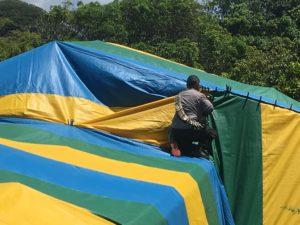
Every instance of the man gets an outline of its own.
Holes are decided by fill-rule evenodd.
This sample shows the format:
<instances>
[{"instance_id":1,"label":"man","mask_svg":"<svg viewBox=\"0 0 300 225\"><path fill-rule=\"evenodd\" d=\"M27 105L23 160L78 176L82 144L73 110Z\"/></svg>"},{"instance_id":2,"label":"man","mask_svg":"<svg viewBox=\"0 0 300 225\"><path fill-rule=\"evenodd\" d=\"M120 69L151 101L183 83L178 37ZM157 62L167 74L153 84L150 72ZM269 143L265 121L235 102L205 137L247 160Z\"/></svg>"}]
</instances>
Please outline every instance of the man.
<instances>
[{"instance_id":1,"label":"man","mask_svg":"<svg viewBox=\"0 0 300 225\"><path fill-rule=\"evenodd\" d=\"M208 98L204 94L200 92L200 81L198 77L194 75L190 75L187 80L187 90L180 92L175 98L175 106L176 112L173 119L169 132L169 140L171 147L171 154L178 157L182 155L200 157L198 156L208 157L208 155L203 153L199 148L203 147L211 154L211 142L216 136L216 131L212 128L208 127L207 117L214 109L212 104Z\"/></svg>"}]
</instances>

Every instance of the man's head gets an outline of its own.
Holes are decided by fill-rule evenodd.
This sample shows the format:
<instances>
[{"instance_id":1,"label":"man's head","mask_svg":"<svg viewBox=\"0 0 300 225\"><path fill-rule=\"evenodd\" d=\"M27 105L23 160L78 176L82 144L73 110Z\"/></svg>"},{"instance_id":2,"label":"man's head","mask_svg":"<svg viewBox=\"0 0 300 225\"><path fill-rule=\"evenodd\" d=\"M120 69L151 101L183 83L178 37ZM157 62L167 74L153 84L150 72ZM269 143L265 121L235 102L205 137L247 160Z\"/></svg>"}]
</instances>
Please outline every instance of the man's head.
<instances>
[{"instance_id":1,"label":"man's head","mask_svg":"<svg viewBox=\"0 0 300 225\"><path fill-rule=\"evenodd\" d=\"M188 89L191 89L200 90L200 81L198 77L194 75L190 75L187 80L187 81L186 85Z\"/></svg>"}]
</instances>

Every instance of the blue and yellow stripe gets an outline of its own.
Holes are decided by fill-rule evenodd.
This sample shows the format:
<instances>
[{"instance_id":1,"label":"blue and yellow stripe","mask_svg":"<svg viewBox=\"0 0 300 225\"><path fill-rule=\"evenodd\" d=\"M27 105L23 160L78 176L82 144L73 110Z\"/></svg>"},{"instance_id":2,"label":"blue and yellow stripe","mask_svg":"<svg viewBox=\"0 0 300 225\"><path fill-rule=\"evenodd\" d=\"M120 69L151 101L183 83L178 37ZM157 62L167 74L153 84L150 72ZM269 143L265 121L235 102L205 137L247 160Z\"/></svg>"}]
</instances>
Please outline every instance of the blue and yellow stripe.
<instances>
[{"instance_id":1,"label":"blue and yellow stripe","mask_svg":"<svg viewBox=\"0 0 300 225\"><path fill-rule=\"evenodd\" d=\"M207 217L209 224L220 224L221 218L220 206L220 192L223 194L218 188L220 184L217 177L213 178L216 174L207 175L209 171L214 167L211 164L192 159L185 158L178 160L166 155L162 156L159 152L150 156L145 156L134 151L130 153L126 151L111 149L89 144L74 138L75 133L70 130L77 130L79 128L57 124L57 129L50 128L44 124L39 125L40 129L37 129L38 124L31 124L35 127L2 123L0 127L1 139L0 143L12 147L26 151L31 154L39 155L50 159L90 169L94 171L111 174L115 176L147 182L171 187L178 192L184 201L183 205L188 209L186 212L190 224L197 223ZM45 131L46 129L59 130L67 136L71 133L72 138L63 137ZM82 138L86 139L82 131L76 134ZM197 202L194 206L188 202L191 201ZM156 178L158 173L161 174L161 178ZM122 149L122 141L118 147ZM107 145L103 142L96 144ZM177 184L184 183L184 187ZM205 207L201 212L201 205ZM198 193L198 196L193 196L194 193ZM102 140L99 135L97 140ZM216 219L215 215L219 215ZM29 133L32 135L25 135ZM191 213L192 211L196 214Z\"/></svg>"}]
</instances>

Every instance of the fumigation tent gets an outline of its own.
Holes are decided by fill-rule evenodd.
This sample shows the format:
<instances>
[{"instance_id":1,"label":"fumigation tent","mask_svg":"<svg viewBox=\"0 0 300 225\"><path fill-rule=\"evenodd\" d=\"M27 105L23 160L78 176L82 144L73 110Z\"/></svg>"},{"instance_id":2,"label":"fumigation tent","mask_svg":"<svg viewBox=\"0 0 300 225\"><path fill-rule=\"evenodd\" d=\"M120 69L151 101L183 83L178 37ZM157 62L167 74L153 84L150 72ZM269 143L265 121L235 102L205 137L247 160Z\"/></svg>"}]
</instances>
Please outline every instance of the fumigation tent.
<instances>
[{"instance_id":1,"label":"fumigation tent","mask_svg":"<svg viewBox=\"0 0 300 225\"><path fill-rule=\"evenodd\" d=\"M300 224L300 205L299 190L300 174L297 167L300 162L300 103L271 88L251 86L220 77L120 45L98 41L86 42L52 42L7 60L0 63L0 203L0 224L128 224L132 225L151 224L155 225L172 224L225 224L254 225L265 224ZM214 162L204 159L184 157L171 157L167 150L167 131L174 113L174 95L184 89L186 79L191 73L200 77L201 85L213 93L215 110L210 118L210 123L218 131L218 138L213 142Z\"/></svg>"}]
</instances>

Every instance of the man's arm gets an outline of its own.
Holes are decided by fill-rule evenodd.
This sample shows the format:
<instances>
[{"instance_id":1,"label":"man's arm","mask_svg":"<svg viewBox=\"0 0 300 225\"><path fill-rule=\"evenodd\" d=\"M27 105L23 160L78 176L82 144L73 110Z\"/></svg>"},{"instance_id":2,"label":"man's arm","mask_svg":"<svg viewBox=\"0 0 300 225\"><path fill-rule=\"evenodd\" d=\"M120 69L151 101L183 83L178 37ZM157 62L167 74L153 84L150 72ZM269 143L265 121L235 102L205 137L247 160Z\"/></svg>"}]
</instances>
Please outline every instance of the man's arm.
<instances>
[{"instance_id":1,"label":"man's arm","mask_svg":"<svg viewBox=\"0 0 300 225\"><path fill-rule=\"evenodd\" d=\"M181 99L180 95L177 95L175 98L175 108L177 113L180 118L193 128L196 129L201 129L205 128L205 126L199 122L195 120L190 119L186 114L183 108L181 103Z\"/></svg>"}]
</instances>

